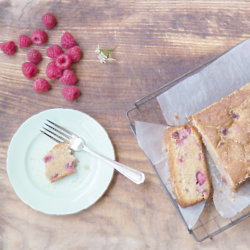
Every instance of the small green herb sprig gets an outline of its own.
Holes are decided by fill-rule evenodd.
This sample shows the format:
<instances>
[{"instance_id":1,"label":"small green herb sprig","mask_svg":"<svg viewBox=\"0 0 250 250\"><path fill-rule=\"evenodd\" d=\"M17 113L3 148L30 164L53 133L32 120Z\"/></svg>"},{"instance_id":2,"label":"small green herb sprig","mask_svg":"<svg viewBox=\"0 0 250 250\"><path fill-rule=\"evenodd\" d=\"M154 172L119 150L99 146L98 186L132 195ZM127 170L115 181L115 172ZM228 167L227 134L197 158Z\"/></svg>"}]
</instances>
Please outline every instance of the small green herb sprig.
<instances>
[{"instance_id":1,"label":"small green herb sprig","mask_svg":"<svg viewBox=\"0 0 250 250\"><path fill-rule=\"evenodd\" d=\"M95 51L95 54L96 52L98 58L100 62L100 63L104 63L109 62L116 60L117 59L114 59L111 55L111 51L112 51L118 46L115 46L110 49L101 49L99 45L99 43Z\"/></svg>"}]
</instances>

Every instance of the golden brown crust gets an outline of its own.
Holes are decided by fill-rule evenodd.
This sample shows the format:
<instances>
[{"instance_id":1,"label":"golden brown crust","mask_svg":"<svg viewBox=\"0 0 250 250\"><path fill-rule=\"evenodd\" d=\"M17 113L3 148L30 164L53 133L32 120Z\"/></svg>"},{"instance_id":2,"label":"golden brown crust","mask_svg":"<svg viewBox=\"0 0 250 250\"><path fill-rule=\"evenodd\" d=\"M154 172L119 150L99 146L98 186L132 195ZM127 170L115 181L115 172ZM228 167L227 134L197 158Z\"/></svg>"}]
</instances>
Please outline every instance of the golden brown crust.
<instances>
[{"instance_id":1,"label":"golden brown crust","mask_svg":"<svg viewBox=\"0 0 250 250\"><path fill-rule=\"evenodd\" d=\"M179 205L184 208L195 204L203 200L208 198L211 191L210 180L206 166L205 159L202 146L201 138L197 131L193 126L189 125L184 125L182 126L178 126L167 129L164 132L164 140L167 150L168 165L170 176L170 181L172 188L174 194ZM182 144L176 146L178 142L173 136L176 132L180 131L184 131L188 128L191 130L190 135L192 138ZM196 175L197 171L202 171L206 178L207 182L200 187L196 182ZM206 190L206 194L200 193ZM199 155L200 159L197 159Z\"/></svg>"},{"instance_id":2,"label":"golden brown crust","mask_svg":"<svg viewBox=\"0 0 250 250\"><path fill-rule=\"evenodd\" d=\"M60 150L58 149L63 148L68 144L66 142L63 142L56 144L47 154L51 153L56 150Z\"/></svg>"},{"instance_id":3,"label":"golden brown crust","mask_svg":"<svg viewBox=\"0 0 250 250\"><path fill-rule=\"evenodd\" d=\"M233 191L236 191L239 185L250 177L250 165L248 151L250 140L250 82L244 86L231 94L223 98L219 101L209 106L205 109L191 116L190 119L194 126L196 126L201 134L209 152L216 165L216 166L226 180L227 183Z\"/></svg>"},{"instance_id":4,"label":"golden brown crust","mask_svg":"<svg viewBox=\"0 0 250 250\"><path fill-rule=\"evenodd\" d=\"M65 174L67 173L65 173L58 176L57 178L50 180L51 183L55 182L69 175L70 175L76 171L69 173Z\"/></svg>"}]
</instances>

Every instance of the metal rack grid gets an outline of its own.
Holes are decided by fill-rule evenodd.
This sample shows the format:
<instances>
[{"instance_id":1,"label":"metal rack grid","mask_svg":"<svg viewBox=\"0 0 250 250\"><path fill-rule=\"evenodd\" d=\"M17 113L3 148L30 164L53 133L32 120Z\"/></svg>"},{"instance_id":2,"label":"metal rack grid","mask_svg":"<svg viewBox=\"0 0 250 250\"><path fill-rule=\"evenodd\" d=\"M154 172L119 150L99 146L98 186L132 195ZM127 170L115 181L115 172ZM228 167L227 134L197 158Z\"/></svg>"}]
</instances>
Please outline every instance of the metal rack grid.
<instances>
[{"instance_id":1,"label":"metal rack grid","mask_svg":"<svg viewBox=\"0 0 250 250\"><path fill-rule=\"evenodd\" d=\"M192 234L196 241L200 242L208 238L212 239L216 235L222 232L236 224L250 217L250 206L234 217L230 219L226 219L220 216L216 210L211 200L207 202L204 210L195 226L191 229L189 229L180 211L176 202L172 197L167 188L163 182L156 168L144 151L147 158L161 182L171 202L176 209L178 213L182 219L188 231ZM142 121L146 122L162 124L166 125L166 122L162 114L160 107L156 98L161 94L182 80L191 75L198 72L219 57L213 59L189 72L155 90L154 92L138 100L134 103L134 107L127 111L126 115L129 122L129 125L134 135L136 136L135 121Z\"/></svg>"}]
</instances>

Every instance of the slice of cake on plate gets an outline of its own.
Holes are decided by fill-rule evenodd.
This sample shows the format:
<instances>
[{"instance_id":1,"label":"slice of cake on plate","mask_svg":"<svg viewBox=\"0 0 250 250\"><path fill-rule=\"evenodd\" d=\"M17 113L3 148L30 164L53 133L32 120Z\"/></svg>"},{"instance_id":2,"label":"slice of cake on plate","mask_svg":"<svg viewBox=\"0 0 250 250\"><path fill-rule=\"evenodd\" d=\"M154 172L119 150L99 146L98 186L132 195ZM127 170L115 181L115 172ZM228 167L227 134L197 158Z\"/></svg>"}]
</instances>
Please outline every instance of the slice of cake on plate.
<instances>
[{"instance_id":1,"label":"slice of cake on plate","mask_svg":"<svg viewBox=\"0 0 250 250\"><path fill-rule=\"evenodd\" d=\"M204 155L202 145L201 138L197 131L193 126L186 124L187 125L172 127L164 131L164 140L167 150L168 166L170 174L170 180L173 192L176 197L177 202L179 203L181 207L187 207L209 198L211 188L210 184L210 180L207 169Z\"/></svg>"},{"instance_id":2,"label":"slice of cake on plate","mask_svg":"<svg viewBox=\"0 0 250 250\"><path fill-rule=\"evenodd\" d=\"M77 160L72 153L72 152L69 146L66 142L62 142L53 147L46 155L43 159L45 163L45 174L48 179L52 182L58 181L62 178L72 174L76 172L75 167Z\"/></svg>"},{"instance_id":3,"label":"slice of cake on plate","mask_svg":"<svg viewBox=\"0 0 250 250\"><path fill-rule=\"evenodd\" d=\"M247 180L250 175L250 83L246 84L246 85L199 112L191 116L190 119L193 124L198 130L201 133L203 141L217 168L222 176L222 180L229 186L232 191L236 191L240 184Z\"/></svg>"}]
</instances>

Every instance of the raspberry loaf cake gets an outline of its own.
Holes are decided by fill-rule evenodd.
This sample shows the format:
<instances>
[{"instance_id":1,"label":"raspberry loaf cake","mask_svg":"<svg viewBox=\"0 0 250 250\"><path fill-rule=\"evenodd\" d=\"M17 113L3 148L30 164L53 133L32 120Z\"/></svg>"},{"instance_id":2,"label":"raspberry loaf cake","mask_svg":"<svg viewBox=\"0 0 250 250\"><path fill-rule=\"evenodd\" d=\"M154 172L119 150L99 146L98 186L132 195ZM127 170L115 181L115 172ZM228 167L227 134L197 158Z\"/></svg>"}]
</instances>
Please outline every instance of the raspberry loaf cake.
<instances>
[{"instance_id":1,"label":"raspberry loaf cake","mask_svg":"<svg viewBox=\"0 0 250 250\"><path fill-rule=\"evenodd\" d=\"M45 173L46 177L52 182L58 181L62 178L72 174L75 172L75 167L77 160L72 154L71 150L69 146L66 142L62 142L53 147L53 149L49 151L45 157L44 156L45 168L46 168Z\"/></svg>"},{"instance_id":2,"label":"raspberry loaf cake","mask_svg":"<svg viewBox=\"0 0 250 250\"><path fill-rule=\"evenodd\" d=\"M229 186L232 191L236 191L240 184L247 180L250 175L250 82L244 86L201 111L191 116L190 119L193 124L198 130L201 133L203 141L217 168L222 176L222 180Z\"/></svg>"},{"instance_id":3,"label":"raspberry loaf cake","mask_svg":"<svg viewBox=\"0 0 250 250\"><path fill-rule=\"evenodd\" d=\"M168 162L168 166L170 174L170 180L173 192L176 197L177 201L183 208L197 203L205 199L205 200L209 198L211 188L207 169L200 136L197 131L193 126L189 125L183 125L169 128L164 131L164 140L167 150Z\"/></svg>"}]
</instances>

